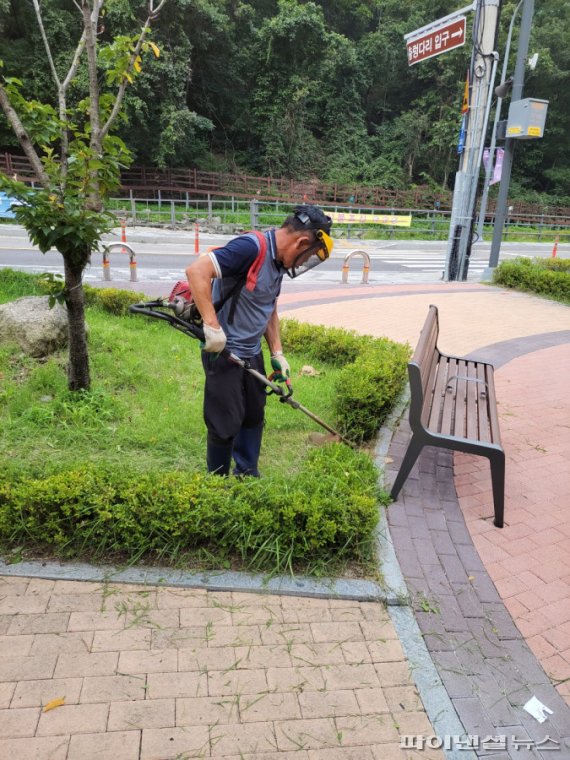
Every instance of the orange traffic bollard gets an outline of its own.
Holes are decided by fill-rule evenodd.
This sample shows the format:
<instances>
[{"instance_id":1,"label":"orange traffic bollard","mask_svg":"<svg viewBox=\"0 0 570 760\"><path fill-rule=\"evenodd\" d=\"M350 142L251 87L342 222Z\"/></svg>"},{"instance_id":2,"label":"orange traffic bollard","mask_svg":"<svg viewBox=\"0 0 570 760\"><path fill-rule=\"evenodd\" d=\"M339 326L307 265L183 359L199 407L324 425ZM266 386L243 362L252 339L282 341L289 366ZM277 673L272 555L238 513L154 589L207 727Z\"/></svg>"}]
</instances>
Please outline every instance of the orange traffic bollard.
<instances>
[{"instance_id":1,"label":"orange traffic bollard","mask_svg":"<svg viewBox=\"0 0 570 760\"><path fill-rule=\"evenodd\" d=\"M552 257L556 257L559 240L559 236L557 235L555 239L555 240L552 252Z\"/></svg>"},{"instance_id":2,"label":"orange traffic bollard","mask_svg":"<svg viewBox=\"0 0 570 760\"><path fill-rule=\"evenodd\" d=\"M197 222L196 222L194 226L195 232L195 239L194 252L197 256L199 253L199 226Z\"/></svg>"}]
</instances>

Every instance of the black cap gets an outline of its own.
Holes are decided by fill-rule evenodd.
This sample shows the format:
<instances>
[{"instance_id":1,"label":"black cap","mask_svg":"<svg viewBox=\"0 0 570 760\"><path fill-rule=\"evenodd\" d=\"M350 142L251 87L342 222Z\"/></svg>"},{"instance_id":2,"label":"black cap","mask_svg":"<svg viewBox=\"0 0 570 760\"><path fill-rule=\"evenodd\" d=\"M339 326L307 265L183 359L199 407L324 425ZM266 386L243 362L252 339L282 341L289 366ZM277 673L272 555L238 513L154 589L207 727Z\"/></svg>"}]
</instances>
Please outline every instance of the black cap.
<instances>
[{"instance_id":1,"label":"black cap","mask_svg":"<svg viewBox=\"0 0 570 760\"><path fill-rule=\"evenodd\" d=\"M329 235L332 224L332 219L324 213L318 206L305 204L294 207L293 214L295 219L299 221L305 229L318 230L322 230Z\"/></svg>"}]
</instances>

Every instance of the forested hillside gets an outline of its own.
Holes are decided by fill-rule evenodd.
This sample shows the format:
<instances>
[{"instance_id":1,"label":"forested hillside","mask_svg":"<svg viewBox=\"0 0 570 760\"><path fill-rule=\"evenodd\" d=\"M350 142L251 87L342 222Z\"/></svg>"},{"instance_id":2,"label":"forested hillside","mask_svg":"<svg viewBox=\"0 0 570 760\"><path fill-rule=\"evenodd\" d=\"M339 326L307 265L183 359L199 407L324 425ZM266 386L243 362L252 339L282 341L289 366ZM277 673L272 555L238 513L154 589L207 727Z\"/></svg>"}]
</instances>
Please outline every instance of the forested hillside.
<instances>
[{"instance_id":1,"label":"forested hillside","mask_svg":"<svg viewBox=\"0 0 570 760\"><path fill-rule=\"evenodd\" d=\"M420 183L448 187L457 168L456 150L464 79L470 56L469 45L408 68L403 35L462 6L458 0L169 0L151 34L161 52L160 59L145 61L145 68L128 91L119 132L131 150L136 164L186 166L302 178L313 176L326 181L345 182L358 181L397 189ZM567 94L570 81L570 3L566 0L539 0L536 6L530 53L540 53L536 70L527 70L526 95L550 100L545 138L517 146L513 194L530 195L536 191L560 197L570 196L570 106ZM4 61L3 75L22 78L27 96L45 98L53 89L31 3L26 0L0 0L0 58ZM46 27L63 72L67 68L79 34L79 16L72 0L41 0ZM144 18L145 0L107 0L99 41L109 41L118 34L132 34L134 20ZM517 1L503 0L499 49L502 53L508 27ZM15 139L2 118L0 122L0 149L15 150ZM85 95L86 76L80 77L71 98L79 100ZM511 72L514 67L519 24L513 40Z\"/></svg>"}]
</instances>

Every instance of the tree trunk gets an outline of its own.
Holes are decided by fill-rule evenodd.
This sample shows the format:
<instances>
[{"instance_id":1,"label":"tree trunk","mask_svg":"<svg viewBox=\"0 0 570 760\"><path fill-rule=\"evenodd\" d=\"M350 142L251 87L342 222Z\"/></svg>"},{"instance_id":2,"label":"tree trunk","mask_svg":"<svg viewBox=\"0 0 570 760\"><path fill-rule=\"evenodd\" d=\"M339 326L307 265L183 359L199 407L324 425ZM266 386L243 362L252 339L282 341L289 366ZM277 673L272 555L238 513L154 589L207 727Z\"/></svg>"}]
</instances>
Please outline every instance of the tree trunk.
<instances>
[{"instance_id":1,"label":"tree trunk","mask_svg":"<svg viewBox=\"0 0 570 760\"><path fill-rule=\"evenodd\" d=\"M65 286L65 301L68 315L69 337L68 387L70 391L85 390L90 389L90 381L89 362L86 333L84 303L84 294L82 284L83 266L75 265L64 258Z\"/></svg>"}]
</instances>

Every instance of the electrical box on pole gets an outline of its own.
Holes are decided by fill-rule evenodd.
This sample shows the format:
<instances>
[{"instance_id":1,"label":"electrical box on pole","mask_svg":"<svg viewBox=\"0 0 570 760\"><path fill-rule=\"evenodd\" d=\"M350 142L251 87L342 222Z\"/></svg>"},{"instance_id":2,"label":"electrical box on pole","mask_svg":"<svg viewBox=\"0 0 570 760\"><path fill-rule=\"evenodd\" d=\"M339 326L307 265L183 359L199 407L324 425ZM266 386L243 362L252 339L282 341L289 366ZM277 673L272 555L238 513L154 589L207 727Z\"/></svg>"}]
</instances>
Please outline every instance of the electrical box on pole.
<instances>
[{"instance_id":1,"label":"electrical box on pole","mask_svg":"<svg viewBox=\"0 0 570 760\"><path fill-rule=\"evenodd\" d=\"M543 137L548 105L549 101L530 98L523 99L511 102L508 117L506 128L506 137L516 139L534 139Z\"/></svg>"}]
</instances>

